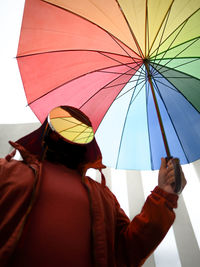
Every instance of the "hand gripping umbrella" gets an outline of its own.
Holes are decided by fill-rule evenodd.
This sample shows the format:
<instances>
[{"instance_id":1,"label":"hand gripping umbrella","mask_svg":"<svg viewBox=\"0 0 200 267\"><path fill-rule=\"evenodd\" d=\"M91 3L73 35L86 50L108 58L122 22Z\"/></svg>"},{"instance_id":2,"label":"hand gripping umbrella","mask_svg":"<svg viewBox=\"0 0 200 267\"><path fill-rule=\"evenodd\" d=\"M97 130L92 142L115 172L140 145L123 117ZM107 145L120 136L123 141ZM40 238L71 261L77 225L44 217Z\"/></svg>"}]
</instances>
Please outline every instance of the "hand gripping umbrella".
<instances>
[{"instance_id":1,"label":"hand gripping umbrella","mask_svg":"<svg viewBox=\"0 0 200 267\"><path fill-rule=\"evenodd\" d=\"M78 0L74 1L58 0L43 1L37 0L26 0L17 57L19 67L28 103L31 108L38 118L42 122L52 108L62 105L69 105L81 109L91 120L99 144L101 148L105 165L122 169L158 169L160 165L160 157L173 155L179 158L182 165L200 158L200 23L200 0L98 0L93 1L85 0Z\"/></svg>"}]
</instances>

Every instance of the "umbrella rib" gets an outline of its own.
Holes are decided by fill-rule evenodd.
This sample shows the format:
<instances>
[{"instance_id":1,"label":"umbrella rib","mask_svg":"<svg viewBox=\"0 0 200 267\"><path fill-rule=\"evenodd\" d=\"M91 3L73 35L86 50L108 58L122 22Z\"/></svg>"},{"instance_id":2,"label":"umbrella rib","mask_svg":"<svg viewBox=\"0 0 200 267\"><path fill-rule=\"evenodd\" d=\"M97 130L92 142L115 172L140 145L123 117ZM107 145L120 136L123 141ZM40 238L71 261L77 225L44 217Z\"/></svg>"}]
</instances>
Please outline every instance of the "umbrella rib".
<instances>
[{"instance_id":1,"label":"umbrella rib","mask_svg":"<svg viewBox=\"0 0 200 267\"><path fill-rule=\"evenodd\" d=\"M103 90L114 87L121 85L126 85L134 82L138 80L140 80L140 78L135 79L137 80L130 80L127 82L119 83L109 86L105 86L105 88L103 88ZM127 92L131 90L130 88Z\"/></svg>"},{"instance_id":2,"label":"umbrella rib","mask_svg":"<svg viewBox=\"0 0 200 267\"><path fill-rule=\"evenodd\" d=\"M85 125L81 123L79 124L75 123L77 124L73 123L76 125L71 126L68 128L63 129L59 132L61 132L65 131L69 129L73 129L78 126L81 126L86 129L89 127L83 126ZM70 120L69 122L73 124ZM75 131L74 130L74 132L75 132Z\"/></svg>"},{"instance_id":3,"label":"umbrella rib","mask_svg":"<svg viewBox=\"0 0 200 267\"><path fill-rule=\"evenodd\" d=\"M167 85L159 80L159 77L154 77L154 80L168 88L172 90L177 92L176 88L175 88L172 83L170 83L173 87L169 87L171 86ZM161 78L161 77L160 76L160 78ZM166 80L167 80L167 79L166 78ZM169 81L168 80L168 82L169 82Z\"/></svg>"},{"instance_id":4,"label":"umbrella rib","mask_svg":"<svg viewBox=\"0 0 200 267\"><path fill-rule=\"evenodd\" d=\"M155 66L151 66L157 71L161 74L162 74L175 69L177 72L182 73L186 75L186 73L182 72L176 69L178 68L185 65L189 64L196 61L200 60L200 58L194 58L193 60L180 64L173 68L167 67L169 66L159 65L161 64L157 65L161 68L156 69L158 68L155 68ZM193 78L194 80L194 78L198 80L200 80L200 79L191 75L187 74L188 77L189 78ZM161 71L159 71L163 68L161 67L165 67L168 69Z\"/></svg>"},{"instance_id":5,"label":"umbrella rib","mask_svg":"<svg viewBox=\"0 0 200 267\"><path fill-rule=\"evenodd\" d=\"M156 90L158 93L162 101L164 106L165 106L166 111L168 115L174 130L179 141L181 147L186 158L187 162L189 162L187 155L185 151L182 143L179 137L178 133L174 124L171 117L167 107L162 96L160 92L157 84L155 80L154 81L154 82L156 86Z\"/></svg>"},{"instance_id":6,"label":"umbrella rib","mask_svg":"<svg viewBox=\"0 0 200 267\"><path fill-rule=\"evenodd\" d=\"M125 20L131 34L136 45L139 52L141 58L144 58L144 55L138 42L135 35L134 34L130 25L123 11L122 7L121 7L119 2L116 0L115 0L119 7L119 9L122 14L124 18L124 20Z\"/></svg>"},{"instance_id":7,"label":"umbrella rib","mask_svg":"<svg viewBox=\"0 0 200 267\"><path fill-rule=\"evenodd\" d=\"M112 57L105 54L103 53L105 52L101 52L99 51L98 53L110 59L111 59L116 62L122 64L120 65L126 66L131 69L135 70L139 70L138 69L134 67L131 67L128 65L132 63L123 63L113 58ZM138 64L136 65L140 66L141 64L140 65Z\"/></svg>"},{"instance_id":8,"label":"umbrella rib","mask_svg":"<svg viewBox=\"0 0 200 267\"><path fill-rule=\"evenodd\" d=\"M159 60L158 65L160 63L167 53L172 45L178 37L180 33L183 29L186 23L187 22L185 22L180 29L172 41L169 45L168 47L164 52L162 56ZM154 61L154 63L156 59L155 57ZM173 60L175 58L174 56ZM157 55L158 57L158 54Z\"/></svg>"},{"instance_id":9,"label":"umbrella rib","mask_svg":"<svg viewBox=\"0 0 200 267\"><path fill-rule=\"evenodd\" d=\"M132 87L124 93L120 95L115 98L116 100L122 97L128 93L129 92L131 91L136 87L134 86ZM143 83L145 81L142 79L139 78L136 80L140 81L138 80L142 80L136 84L139 85ZM132 102L130 103L134 102L134 101L140 92L142 90L139 90L139 91L135 97L134 98Z\"/></svg>"},{"instance_id":10,"label":"umbrella rib","mask_svg":"<svg viewBox=\"0 0 200 267\"><path fill-rule=\"evenodd\" d=\"M101 88L96 92L82 104L80 107L81 108L86 104L95 96L101 91L105 89L106 87L107 89L107 86L118 79L124 75L125 74L123 74L119 75L116 79L115 77L112 81L109 82ZM128 71L125 73L126 74Z\"/></svg>"},{"instance_id":11,"label":"umbrella rib","mask_svg":"<svg viewBox=\"0 0 200 267\"><path fill-rule=\"evenodd\" d=\"M154 167L153 161L153 157L151 145L150 139L151 140L150 136L150 132L149 119L148 105L149 97L149 86L148 88L146 83L146 89L147 87L146 92L146 104L147 118L147 122L148 134L149 146L150 152L150 156L151 168L153 171Z\"/></svg>"},{"instance_id":12,"label":"umbrella rib","mask_svg":"<svg viewBox=\"0 0 200 267\"><path fill-rule=\"evenodd\" d=\"M175 29L174 30L174 31L170 33L168 37L162 42L164 43L161 43L159 47L165 43L170 37L171 35L172 37L173 33L175 33L178 28L180 27L180 29L176 35L175 34L174 41L173 39L171 43L168 48L168 49L165 50L163 54L164 54L162 58L163 58L176 39L185 26L192 16L196 14L200 9L199 7L195 12L188 17L185 21L183 21L181 25L180 25ZM153 54L158 48L151 53Z\"/></svg>"},{"instance_id":13,"label":"umbrella rib","mask_svg":"<svg viewBox=\"0 0 200 267\"><path fill-rule=\"evenodd\" d=\"M125 73L114 71L107 71L101 70L99 72L105 73L116 74L120 74L118 75L123 74ZM133 75L131 74L126 74L128 73L124 74L128 76Z\"/></svg>"},{"instance_id":14,"label":"umbrella rib","mask_svg":"<svg viewBox=\"0 0 200 267\"><path fill-rule=\"evenodd\" d=\"M138 78L135 80L130 80L132 81L129 80L128 82L115 84L116 85L107 86L104 88L102 88L102 90L106 90L104 89L115 87L121 85L126 85L126 84L141 80L141 82L137 84L139 85L140 84L144 81L143 79L145 78ZM120 98L129 92L133 89L135 88L133 87L131 88L124 93L116 97L115 99L119 99ZM135 78L135 75L134 76Z\"/></svg>"},{"instance_id":15,"label":"umbrella rib","mask_svg":"<svg viewBox=\"0 0 200 267\"><path fill-rule=\"evenodd\" d=\"M100 72L100 71L108 68L104 68L102 69L96 70L86 73L83 74L68 81L59 85L45 93L37 98L33 100L27 104L28 106L32 104L36 101L47 95L52 92L65 85L77 79L85 76L89 74L91 74L96 72ZM124 73L121 75L125 75L128 71ZM117 65L114 67L121 66L121 63L120 65ZM116 79L119 78L118 76Z\"/></svg>"},{"instance_id":16,"label":"umbrella rib","mask_svg":"<svg viewBox=\"0 0 200 267\"><path fill-rule=\"evenodd\" d=\"M156 50L154 50L154 52L156 51L156 53L154 61L155 61L158 54L158 52L160 48L161 44L164 34L164 33L166 29L166 28L169 18L171 11L172 3L170 7L168 10L165 24L163 28L163 29L159 42L159 44ZM154 42L155 42L156 38L155 38L152 44L152 47ZM159 31L158 32L160 31L161 27L160 25ZM164 23L162 21L161 25ZM157 32L157 34L156 37L158 34Z\"/></svg>"},{"instance_id":17,"label":"umbrella rib","mask_svg":"<svg viewBox=\"0 0 200 267\"><path fill-rule=\"evenodd\" d=\"M84 126L84 124L80 122L81 123L79 123L72 121L66 117L60 117L59 115L57 116L56 116L52 118L51 117L51 121L55 119L59 119L65 121L66 122L70 122L72 124L79 125L83 124ZM71 118L73 117L68 117ZM87 127L86 125L85 127Z\"/></svg>"},{"instance_id":18,"label":"umbrella rib","mask_svg":"<svg viewBox=\"0 0 200 267\"><path fill-rule=\"evenodd\" d=\"M156 68L156 71L160 74L166 79L170 82L168 79L169 78L179 78L183 79L181 78L188 79L195 79L199 81L200 81L200 79L189 74L187 74L178 70L176 70L175 71L181 74L183 74L189 77L168 77L163 75L163 73L173 70L171 71L174 71L174 69L173 68L165 67L168 69L162 72L160 72L161 67L158 71ZM190 62L189 63L199 60L200 58L196 59ZM180 65L178 66L180 66L188 64L188 62ZM173 86L175 87L174 84Z\"/></svg>"},{"instance_id":19,"label":"umbrella rib","mask_svg":"<svg viewBox=\"0 0 200 267\"><path fill-rule=\"evenodd\" d=\"M82 127L88 128L88 125L84 124L86 123L80 122L74 122L66 118L60 118L60 119L65 121L66 122L71 122L69 123L76 125L74 126L78 126L82 125ZM77 121L79 121L78 119Z\"/></svg>"},{"instance_id":20,"label":"umbrella rib","mask_svg":"<svg viewBox=\"0 0 200 267\"><path fill-rule=\"evenodd\" d=\"M70 13L74 15L83 19L84 20L89 22L99 28L105 32L110 36L110 32L109 32L105 29L96 23L81 15L76 13L71 10L67 8L65 8L54 3L51 3L47 1L43 0L41 1L47 2L45 3L53 6L54 6ZM119 38L112 34L112 36L119 41L124 45L135 53L139 56L138 53L137 53L134 51L121 40ZM121 7L118 2L119 1L115 0L117 3L119 7L121 12L122 12L122 11ZM136 39L133 40L136 42L137 47L138 49L138 42L137 44ZM122 13L123 17L125 18L124 14ZM140 57L142 57L141 55L140 53ZM139 48L138 51L140 52ZM127 21L126 22L127 24ZM132 35L132 32L131 33Z\"/></svg>"},{"instance_id":21,"label":"umbrella rib","mask_svg":"<svg viewBox=\"0 0 200 267\"><path fill-rule=\"evenodd\" d=\"M160 45L163 45L165 41L166 42L170 37L171 36L176 32L175 31L180 27L182 31L182 27L184 27L186 23L190 20L191 17L197 13L200 9L199 7L197 10L186 19L185 18L185 22L184 20L181 25L180 24L177 28L173 29L175 30L171 32L168 36ZM152 54L159 48L157 48L150 54ZM177 38L177 35L174 37ZM171 46L170 44L169 48ZM168 50L167 48L166 52ZM179 36L179 31L178 34Z\"/></svg>"},{"instance_id":22,"label":"umbrella rib","mask_svg":"<svg viewBox=\"0 0 200 267\"><path fill-rule=\"evenodd\" d=\"M127 120L129 110L132 103L133 102L131 102L135 92L135 90L133 90L133 92L129 102L129 104L126 114L125 119L124 121L122 130L121 135L119 146L117 158L116 163L116 168L117 168L119 161L119 157L122 144L122 139L124 134L126 122ZM136 88L138 84L139 83L136 83L135 88L136 90Z\"/></svg>"},{"instance_id":23,"label":"umbrella rib","mask_svg":"<svg viewBox=\"0 0 200 267\"><path fill-rule=\"evenodd\" d=\"M200 111L197 110L195 106L191 103L181 91L169 80L168 81L168 77L163 76L161 72L157 71L160 75L164 77L164 79L165 79L177 90L175 90L169 86L168 86L165 84L164 84L159 80L156 81L164 85L170 89L175 91L182 95L190 104L200 115ZM198 80L198 81L200 80L196 78L192 78ZM188 75L189 77L189 78L193 76ZM186 75L185 72L184 74Z\"/></svg>"},{"instance_id":24,"label":"umbrella rib","mask_svg":"<svg viewBox=\"0 0 200 267\"><path fill-rule=\"evenodd\" d=\"M119 92L117 97L115 97L115 100L119 98L120 96L119 95L121 91ZM104 115L101 121L102 121L105 116L105 113ZM99 129L100 123L96 130L97 132L98 127ZM105 88L100 89L103 90ZM137 79L140 80L140 79L141 78ZM108 107L108 109L107 112L109 109ZM127 84L127 83L126 82L126 84ZM135 85L135 87L136 87L136 86ZM132 89L133 89L133 88L132 87ZM100 90L99 89L99 91L100 91ZM111 103L111 105L112 105L112 104Z\"/></svg>"},{"instance_id":25,"label":"umbrella rib","mask_svg":"<svg viewBox=\"0 0 200 267\"><path fill-rule=\"evenodd\" d=\"M78 135L74 137L73 141L78 140L84 139L82 138L77 138L79 137L85 132L87 128L82 131L80 132L79 133Z\"/></svg>"},{"instance_id":26,"label":"umbrella rib","mask_svg":"<svg viewBox=\"0 0 200 267\"><path fill-rule=\"evenodd\" d=\"M115 74L124 75L131 76L135 75L133 76L137 77L141 76L137 74L136 75L137 71L135 74L132 74L128 73L130 71L127 71L127 73L117 72L107 71L102 71L100 70L99 72L108 73ZM138 71L140 69L136 70Z\"/></svg>"},{"instance_id":27,"label":"umbrella rib","mask_svg":"<svg viewBox=\"0 0 200 267\"><path fill-rule=\"evenodd\" d=\"M133 59L133 57L128 56L112 52L98 50L86 49L64 49L60 50L53 50L40 52L28 54L22 55L17 55L16 57L17 59L20 58L35 56L45 54L57 53L70 52L90 52L99 53L99 52L115 55L121 56L126 58L130 58ZM139 58L134 58L137 59Z\"/></svg>"},{"instance_id":28,"label":"umbrella rib","mask_svg":"<svg viewBox=\"0 0 200 267\"><path fill-rule=\"evenodd\" d=\"M156 34L149 50L149 52L148 56L151 56L149 55L152 48L154 44L159 33L164 22L165 20L165 24L162 32L161 39L160 39L158 48L156 48L153 52L153 53L157 50L159 49L161 43L162 37L163 39L164 32L166 28L166 26L168 22L169 16L171 12L172 6L175 0L173 0L170 5L164 17L163 18L162 23L161 21L160 26Z\"/></svg>"},{"instance_id":29,"label":"umbrella rib","mask_svg":"<svg viewBox=\"0 0 200 267\"><path fill-rule=\"evenodd\" d=\"M178 59L178 56L188 49L188 48L198 41L200 40L199 38L197 39L196 39L181 51L172 58L168 59L170 60L168 61L163 65L161 66L167 66L172 60L177 59ZM162 61L160 60L158 63L159 63ZM177 68L176 66L175 68Z\"/></svg>"},{"instance_id":30,"label":"umbrella rib","mask_svg":"<svg viewBox=\"0 0 200 267\"><path fill-rule=\"evenodd\" d=\"M171 69L168 65L167 67L167 64L163 65L159 64L156 63L152 64L152 66L154 69L153 73L152 71L152 76L154 76L155 72L156 74L155 69L161 73L163 73L167 72L171 70L174 70L179 71L176 69L182 66L186 65L199 60L200 58L192 58L192 60L185 62L176 66L172 68ZM167 68L166 69L162 71L159 70L162 70L163 67ZM181 57L178 59L189 59L187 58L181 58ZM182 73L181 71L178 72ZM157 66L158 68L158 69L156 68ZM192 75L191 77L193 77Z\"/></svg>"},{"instance_id":31,"label":"umbrella rib","mask_svg":"<svg viewBox=\"0 0 200 267\"><path fill-rule=\"evenodd\" d=\"M71 130L71 129L76 127L71 127L71 128L67 128L59 131L59 133L67 132L70 133L80 133L80 130ZM86 131L84 132L89 133L91 132L89 131L87 132L85 128L82 132Z\"/></svg>"},{"instance_id":32,"label":"umbrella rib","mask_svg":"<svg viewBox=\"0 0 200 267\"><path fill-rule=\"evenodd\" d=\"M96 52L102 55L103 56L108 58L120 64L119 66L125 66L133 70L136 70L137 72L138 69L134 67L130 67L129 64L132 64L132 62L128 63L124 63L111 57L112 56L108 56L107 53L110 54L114 55L118 55L119 54L105 52L89 50L62 50L58 51L50 51L42 53L32 54L20 56L16 57L19 58L31 56L43 54L56 52L60 53L61 52L80 51L89 51ZM58 86L58 87L55 88L48 92L47 95L50 92L51 92L61 86L68 83L69 82L73 80L73 79L69 81L68 82ZM31 102L28 103L29 106L31 104L42 97L46 95L46 94L45 94ZM141 64L137 63L138 68ZM122 56L121 54L120 56ZM125 55L124 57L126 57ZM85 73L84 75L86 75ZM81 77L80 75L79 77Z\"/></svg>"},{"instance_id":33,"label":"umbrella rib","mask_svg":"<svg viewBox=\"0 0 200 267\"><path fill-rule=\"evenodd\" d=\"M177 79L175 78L182 79L193 79L192 75L191 77L187 77L175 76L167 76L168 80L170 78L174 79L172 78ZM155 74L154 77L154 78L159 80L161 78L157 76ZM162 73L162 72L161 71L161 73Z\"/></svg>"},{"instance_id":34,"label":"umbrella rib","mask_svg":"<svg viewBox=\"0 0 200 267\"><path fill-rule=\"evenodd\" d=\"M145 83L143 85L138 92L134 97L133 99L132 97L131 104L135 101L135 100L141 91L144 87L146 83L147 82L143 80L143 81L137 84L138 85L139 85L143 82Z\"/></svg>"},{"instance_id":35,"label":"umbrella rib","mask_svg":"<svg viewBox=\"0 0 200 267\"><path fill-rule=\"evenodd\" d=\"M79 139L78 135L76 139L75 137L72 141L72 142L80 144L87 144L88 142L88 141L92 135L90 135L87 137L83 136L85 137L80 137ZM87 138L86 142L81 142L83 143L77 142L85 139L86 139Z\"/></svg>"},{"instance_id":36,"label":"umbrella rib","mask_svg":"<svg viewBox=\"0 0 200 267\"><path fill-rule=\"evenodd\" d=\"M121 44L118 43L118 41L112 34L108 33L110 36L122 50L133 60L133 62L137 64L138 66L138 62L133 58L135 57L133 57L128 53L129 52L125 50L121 45ZM134 51L135 54L139 56L141 55L139 55Z\"/></svg>"},{"instance_id":37,"label":"umbrella rib","mask_svg":"<svg viewBox=\"0 0 200 267\"><path fill-rule=\"evenodd\" d=\"M147 0L146 0L146 4L145 7L146 5L145 12L145 57L146 59L146 54L148 50L149 52L149 26L148 11ZM147 44L148 41L148 45ZM148 46L148 48L146 47Z\"/></svg>"},{"instance_id":38,"label":"umbrella rib","mask_svg":"<svg viewBox=\"0 0 200 267\"><path fill-rule=\"evenodd\" d=\"M93 132L91 132L87 139L86 143L88 143L91 138L93 139L94 135Z\"/></svg>"},{"instance_id":39,"label":"umbrella rib","mask_svg":"<svg viewBox=\"0 0 200 267\"><path fill-rule=\"evenodd\" d=\"M85 137L84 135L84 137L80 137L79 139L78 135L75 139L74 137L75 142L88 138L87 139L84 143L81 143L84 144L85 143L86 144L89 142L87 141L91 139L91 136L93 139L93 135L91 132L89 135Z\"/></svg>"},{"instance_id":40,"label":"umbrella rib","mask_svg":"<svg viewBox=\"0 0 200 267\"><path fill-rule=\"evenodd\" d=\"M157 55L157 56L162 55L162 56L161 60L163 57L164 52L166 54L168 52L181 46L188 43L191 43L191 41L195 42L199 40L200 38L200 36L196 37L195 37L191 39L176 45L177 46L175 46L171 48L170 47L165 51L162 52ZM157 60L156 59L154 55L151 59L154 59L150 62L153 62L153 60ZM190 44L193 45L193 44L194 43ZM183 50L185 49L184 47Z\"/></svg>"},{"instance_id":41,"label":"umbrella rib","mask_svg":"<svg viewBox=\"0 0 200 267\"><path fill-rule=\"evenodd\" d=\"M76 128L78 126L82 126L83 130L82 131L83 132L89 129L88 128L87 126L86 126L82 123L78 124L76 124L73 126L68 127L70 128L66 128L59 131L59 133L60 133L67 131L72 132L76 133L74 132L79 133L80 131L78 130L74 130L74 128Z\"/></svg>"}]
</instances>

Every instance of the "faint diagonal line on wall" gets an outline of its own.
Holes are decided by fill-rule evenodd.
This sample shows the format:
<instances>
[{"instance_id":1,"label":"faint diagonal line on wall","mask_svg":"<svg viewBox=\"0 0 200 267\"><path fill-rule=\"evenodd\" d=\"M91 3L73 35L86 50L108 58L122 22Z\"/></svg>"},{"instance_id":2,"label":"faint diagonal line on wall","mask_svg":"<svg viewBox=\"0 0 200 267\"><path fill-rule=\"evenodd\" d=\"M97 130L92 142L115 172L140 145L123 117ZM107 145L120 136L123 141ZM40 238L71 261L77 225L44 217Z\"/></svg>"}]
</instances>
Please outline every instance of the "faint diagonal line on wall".
<instances>
[{"instance_id":1,"label":"faint diagonal line on wall","mask_svg":"<svg viewBox=\"0 0 200 267\"><path fill-rule=\"evenodd\" d=\"M192 225L190 219L184 200L182 195L180 195L178 204L178 208L176 211L176 218L175 222L173 226L175 236L178 250L180 259L181 261L182 267L186 267L191 266L191 261L192 263L192 267L199 267L200 265L200 253L198 245Z\"/></svg>"}]
</instances>

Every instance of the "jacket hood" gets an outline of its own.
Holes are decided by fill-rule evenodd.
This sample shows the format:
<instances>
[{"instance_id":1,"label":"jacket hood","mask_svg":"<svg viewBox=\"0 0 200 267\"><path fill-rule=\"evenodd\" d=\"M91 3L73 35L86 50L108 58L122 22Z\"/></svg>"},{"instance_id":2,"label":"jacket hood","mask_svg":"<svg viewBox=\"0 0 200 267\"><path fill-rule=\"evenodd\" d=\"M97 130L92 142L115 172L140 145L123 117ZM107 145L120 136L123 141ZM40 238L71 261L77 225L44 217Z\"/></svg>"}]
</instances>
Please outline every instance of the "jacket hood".
<instances>
[{"instance_id":1,"label":"jacket hood","mask_svg":"<svg viewBox=\"0 0 200 267\"><path fill-rule=\"evenodd\" d=\"M42 125L39 128L25 136L16 141L16 143L10 142L10 144L14 147L19 150L20 146L21 146L28 152L33 155L37 157L37 159L41 161L44 151L43 145L43 141L45 130L48 124L47 119L46 119ZM83 171L85 171L90 168L93 168L101 170L101 169L107 167L102 164L102 155L99 147L97 143L95 137L90 143L83 145L86 147L86 151L84 161Z\"/></svg>"}]
</instances>

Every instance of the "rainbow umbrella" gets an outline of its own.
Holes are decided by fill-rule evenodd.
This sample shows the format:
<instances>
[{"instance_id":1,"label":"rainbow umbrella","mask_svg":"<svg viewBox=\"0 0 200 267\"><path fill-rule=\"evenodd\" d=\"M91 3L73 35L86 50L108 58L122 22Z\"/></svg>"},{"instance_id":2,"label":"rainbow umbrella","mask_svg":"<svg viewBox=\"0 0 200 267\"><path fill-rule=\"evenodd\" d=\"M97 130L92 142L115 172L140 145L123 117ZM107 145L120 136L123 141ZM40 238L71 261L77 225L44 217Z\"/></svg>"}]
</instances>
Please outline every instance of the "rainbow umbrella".
<instances>
[{"instance_id":1,"label":"rainbow umbrella","mask_svg":"<svg viewBox=\"0 0 200 267\"><path fill-rule=\"evenodd\" d=\"M17 57L19 67L28 103L31 108L42 123L51 109L61 105L70 105L80 109L91 119L97 139L102 151L104 162L107 166L124 169L158 169L160 165L160 157L172 155L179 158L182 165L200 159L200 11L200 0L194 0L89 0L52 0L48 1L32 0L26 0Z\"/></svg>"}]
</instances>

